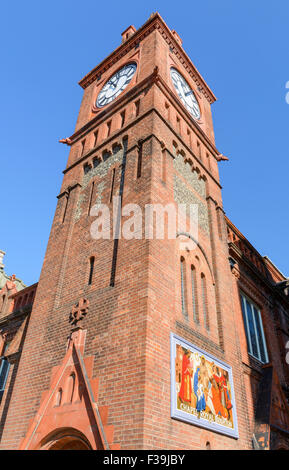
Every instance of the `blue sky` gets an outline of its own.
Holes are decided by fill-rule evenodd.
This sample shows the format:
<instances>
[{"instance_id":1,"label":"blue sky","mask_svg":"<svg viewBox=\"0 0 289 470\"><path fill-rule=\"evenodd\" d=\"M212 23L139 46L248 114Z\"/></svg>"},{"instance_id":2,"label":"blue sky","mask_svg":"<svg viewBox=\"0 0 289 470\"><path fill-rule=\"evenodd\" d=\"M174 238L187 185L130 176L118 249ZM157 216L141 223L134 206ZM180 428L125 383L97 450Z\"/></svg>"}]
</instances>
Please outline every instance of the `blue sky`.
<instances>
[{"instance_id":1,"label":"blue sky","mask_svg":"<svg viewBox=\"0 0 289 470\"><path fill-rule=\"evenodd\" d=\"M72 134L83 92L77 82L120 44L122 31L131 24L140 27L153 11L159 11L170 28L176 30L182 38L184 48L218 98L213 107L213 113L217 148L231 159L220 164L220 170L224 204L227 215L261 253L268 255L285 275L289 275L289 255L288 246L289 224L287 194L289 184L288 141L289 107L285 100L286 92L285 84L289 79L288 52L289 2L285 0L272 2L257 0L211 0L174 2L158 1L135 2L126 0L106 2L63 0L44 2L28 0L2 3L0 36L1 44L1 123L0 127L1 147L1 214L0 249L6 250L5 269L8 274L14 273L28 285L38 280L45 252L68 152L67 147L58 143L58 139Z\"/></svg>"}]
</instances>

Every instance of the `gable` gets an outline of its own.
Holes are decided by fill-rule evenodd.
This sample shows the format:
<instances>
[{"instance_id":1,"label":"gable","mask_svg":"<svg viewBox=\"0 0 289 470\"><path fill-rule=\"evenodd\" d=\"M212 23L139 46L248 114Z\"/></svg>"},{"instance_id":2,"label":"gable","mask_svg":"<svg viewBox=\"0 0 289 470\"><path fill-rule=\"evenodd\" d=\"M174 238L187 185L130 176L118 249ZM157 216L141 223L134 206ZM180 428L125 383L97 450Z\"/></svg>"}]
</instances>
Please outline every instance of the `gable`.
<instances>
[{"instance_id":1,"label":"gable","mask_svg":"<svg viewBox=\"0 0 289 470\"><path fill-rule=\"evenodd\" d=\"M117 447L112 444L113 434L113 426L107 425L108 407L98 407L96 400L98 393L98 379L92 377L94 356L83 358L83 354L86 332L80 329L76 329L69 340L66 353L61 364L52 369L50 388L43 393L38 411L31 422L26 435L20 445L20 450L45 449L53 449L63 443L62 448L69 448L70 442L72 447L83 446L93 449L112 449Z\"/></svg>"}]
</instances>

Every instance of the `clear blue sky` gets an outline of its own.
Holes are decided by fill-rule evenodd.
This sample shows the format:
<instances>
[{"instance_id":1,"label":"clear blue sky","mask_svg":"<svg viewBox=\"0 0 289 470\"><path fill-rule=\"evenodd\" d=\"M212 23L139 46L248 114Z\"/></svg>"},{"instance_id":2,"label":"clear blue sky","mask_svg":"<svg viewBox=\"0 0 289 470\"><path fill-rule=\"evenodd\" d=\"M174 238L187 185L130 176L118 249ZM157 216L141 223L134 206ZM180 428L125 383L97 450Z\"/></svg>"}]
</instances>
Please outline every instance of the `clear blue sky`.
<instances>
[{"instance_id":1,"label":"clear blue sky","mask_svg":"<svg viewBox=\"0 0 289 470\"><path fill-rule=\"evenodd\" d=\"M261 253L269 256L285 275L289 275L288 237L289 233L288 200L289 173L288 146L289 105L285 101L285 85L289 78L288 52L289 0L266 1L256 0L212 0L173 2L147 0L143 2L113 0L109 2L62 0L45 2L19 1L2 3L0 36L1 42L1 129L1 215L0 248L7 252L5 260L7 274L14 273L28 284L38 281L45 252L68 151L58 140L73 133L82 94L78 81L120 44L122 31L131 24L140 27L153 11L159 11L168 25L182 37L185 50L219 99L213 106L213 111L217 148L231 159L220 165L224 204L227 215Z\"/></svg>"}]
</instances>

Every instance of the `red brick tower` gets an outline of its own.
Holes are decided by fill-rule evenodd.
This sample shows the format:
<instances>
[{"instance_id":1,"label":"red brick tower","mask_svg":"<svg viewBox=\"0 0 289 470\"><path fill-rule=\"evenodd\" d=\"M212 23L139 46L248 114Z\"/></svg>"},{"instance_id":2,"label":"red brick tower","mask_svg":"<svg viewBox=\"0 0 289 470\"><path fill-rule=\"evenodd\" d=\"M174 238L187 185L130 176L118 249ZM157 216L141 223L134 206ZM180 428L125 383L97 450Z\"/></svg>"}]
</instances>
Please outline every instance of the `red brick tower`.
<instances>
[{"instance_id":1,"label":"red brick tower","mask_svg":"<svg viewBox=\"0 0 289 470\"><path fill-rule=\"evenodd\" d=\"M4 426L1 448L110 448L133 449L151 448L184 449L251 448L251 437L247 430L247 414L238 335L231 291L232 282L228 258L228 248L217 162L223 158L215 147L211 110L215 97L182 48L182 42L176 31L171 31L158 14L153 14L139 30L131 26L122 34L122 44L79 82L84 92L74 135L62 141L70 145L70 151L23 351L11 398L11 404L4 417ZM232 367L239 436L233 437L171 417L170 336L172 332ZM95 218L89 215L94 204L105 204L112 210L114 196L121 195L121 205L138 204L143 211L146 204L197 204L199 217L198 240L194 250L185 250L192 237L187 233L174 239L147 239L144 225L133 239L93 239L90 227ZM182 376L182 361L176 359L176 374ZM81 319L82 330L77 328ZM121 222L128 219L128 212Z\"/></svg>"}]
</instances>

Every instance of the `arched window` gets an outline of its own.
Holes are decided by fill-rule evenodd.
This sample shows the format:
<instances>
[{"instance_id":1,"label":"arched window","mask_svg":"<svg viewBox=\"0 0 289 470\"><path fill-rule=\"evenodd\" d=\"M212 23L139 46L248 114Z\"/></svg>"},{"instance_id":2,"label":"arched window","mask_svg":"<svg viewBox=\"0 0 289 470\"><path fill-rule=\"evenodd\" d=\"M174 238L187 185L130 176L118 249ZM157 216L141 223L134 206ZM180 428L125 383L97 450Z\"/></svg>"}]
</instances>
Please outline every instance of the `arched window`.
<instances>
[{"instance_id":1,"label":"arched window","mask_svg":"<svg viewBox=\"0 0 289 470\"><path fill-rule=\"evenodd\" d=\"M62 401L62 392L63 394L62 388L59 388L57 392L55 402L55 406L60 406Z\"/></svg>"},{"instance_id":2,"label":"arched window","mask_svg":"<svg viewBox=\"0 0 289 470\"><path fill-rule=\"evenodd\" d=\"M81 143L80 151L80 155L81 157L84 153L85 145L85 138Z\"/></svg>"},{"instance_id":3,"label":"arched window","mask_svg":"<svg viewBox=\"0 0 289 470\"><path fill-rule=\"evenodd\" d=\"M140 110L140 100L138 100L134 103L135 107L135 116L136 118L139 114Z\"/></svg>"},{"instance_id":4,"label":"arched window","mask_svg":"<svg viewBox=\"0 0 289 470\"><path fill-rule=\"evenodd\" d=\"M114 168L112 170L111 183L110 194L109 201L111 204L113 196L114 192L115 179L116 175L116 168Z\"/></svg>"},{"instance_id":5,"label":"arched window","mask_svg":"<svg viewBox=\"0 0 289 470\"><path fill-rule=\"evenodd\" d=\"M203 311L204 324L207 329L209 330L209 322L208 311L207 292L207 288L205 275L202 272L201 277L201 291L202 295Z\"/></svg>"},{"instance_id":6,"label":"arched window","mask_svg":"<svg viewBox=\"0 0 289 470\"><path fill-rule=\"evenodd\" d=\"M93 147L95 147L97 143L98 139L98 130L94 132L94 138Z\"/></svg>"},{"instance_id":7,"label":"arched window","mask_svg":"<svg viewBox=\"0 0 289 470\"><path fill-rule=\"evenodd\" d=\"M91 285L92 284L93 276L94 269L95 257L91 257L90 260L90 267L89 274L88 285Z\"/></svg>"},{"instance_id":8,"label":"arched window","mask_svg":"<svg viewBox=\"0 0 289 470\"><path fill-rule=\"evenodd\" d=\"M93 198L94 188L94 184L95 186L94 180L91 184L90 191L89 201L88 208L88 215L90 215L90 213L92 205Z\"/></svg>"},{"instance_id":9,"label":"arched window","mask_svg":"<svg viewBox=\"0 0 289 470\"><path fill-rule=\"evenodd\" d=\"M164 148L162 151L162 166L161 170L162 178L163 183L166 183L166 151Z\"/></svg>"},{"instance_id":10,"label":"arched window","mask_svg":"<svg viewBox=\"0 0 289 470\"><path fill-rule=\"evenodd\" d=\"M125 110L124 111L120 113L121 120L121 124L120 126L122 129L123 125L124 127L126 114Z\"/></svg>"},{"instance_id":11,"label":"arched window","mask_svg":"<svg viewBox=\"0 0 289 470\"><path fill-rule=\"evenodd\" d=\"M177 151L178 151L177 147L179 146L177 144L174 140L173 142L173 155L176 156L177 156Z\"/></svg>"},{"instance_id":12,"label":"arched window","mask_svg":"<svg viewBox=\"0 0 289 470\"><path fill-rule=\"evenodd\" d=\"M66 192L65 195L63 205L62 224L63 223L64 223L66 217L67 207L68 209L69 196L69 192ZM86 172L88 171L84 170L86 174Z\"/></svg>"},{"instance_id":13,"label":"arched window","mask_svg":"<svg viewBox=\"0 0 289 470\"><path fill-rule=\"evenodd\" d=\"M194 266L192 264L191 267L191 277L192 297L192 301L193 317L195 322L199 323L198 307L197 290L197 286L196 271Z\"/></svg>"},{"instance_id":14,"label":"arched window","mask_svg":"<svg viewBox=\"0 0 289 470\"><path fill-rule=\"evenodd\" d=\"M180 261L181 275L181 297L182 311L183 315L187 317L188 316L187 311L187 304L186 285L186 266L184 258L182 257Z\"/></svg>"},{"instance_id":15,"label":"arched window","mask_svg":"<svg viewBox=\"0 0 289 470\"><path fill-rule=\"evenodd\" d=\"M165 103L166 114L166 118L169 122L170 120L170 107L168 103Z\"/></svg>"},{"instance_id":16,"label":"arched window","mask_svg":"<svg viewBox=\"0 0 289 470\"><path fill-rule=\"evenodd\" d=\"M75 374L73 373L68 377L67 381L66 390L66 401L67 403L71 403L73 399L74 392L75 386Z\"/></svg>"},{"instance_id":17,"label":"arched window","mask_svg":"<svg viewBox=\"0 0 289 470\"><path fill-rule=\"evenodd\" d=\"M211 450L211 445L209 441L207 441L206 444L206 450Z\"/></svg>"},{"instance_id":18,"label":"arched window","mask_svg":"<svg viewBox=\"0 0 289 470\"><path fill-rule=\"evenodd\" d=\"M139 140L138 142L137 153L138 151L137 164L137 178L140 178L141 176L142 170L142 166L143 148L143 144L142 140Z\"/></svg>"}]
</instances>

